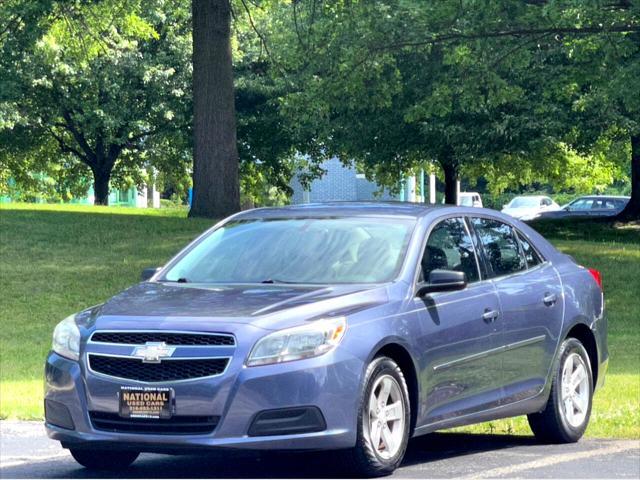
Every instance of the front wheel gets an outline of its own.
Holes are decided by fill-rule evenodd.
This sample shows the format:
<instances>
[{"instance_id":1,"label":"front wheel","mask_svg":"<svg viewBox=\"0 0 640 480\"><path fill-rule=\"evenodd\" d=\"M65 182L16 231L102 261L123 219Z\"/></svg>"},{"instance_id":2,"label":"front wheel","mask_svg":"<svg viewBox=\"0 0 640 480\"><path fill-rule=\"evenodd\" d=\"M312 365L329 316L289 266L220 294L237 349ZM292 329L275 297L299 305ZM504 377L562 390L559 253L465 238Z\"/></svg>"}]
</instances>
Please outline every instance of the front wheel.
<instances>
[{"instance_id":1,"label":"front wheel","mask_svg":"<svg viewBox=\"0 0 640 480\"><path fill-rule=\"evenodd\" d=\"M371 362L365 375L365 387L358 413L358 434L355 448L346 453L357 474L368 476L380 476L392 473L400 464L404 456L408 442L410 425L410 405L407 385L402 371L394 361L387 357L378 357Z\"/></svg>"},{"instance_id":2,"label":"front wheel","mask_svg":"<svg viewBox=\"0 0 640 480\"><path fill-rule=\"evenodd\" d=\"M574 338L567 338L560 347L559 358L555 370L549 399L544 410L528 416L530 426L536 437L545 442L558 443L570 443L578 441L584 433L587 427L591 413L593 392L593 382L592 371L588 354L580 341Z\"/></svg>"},{"instance_id":3,"label":"front wheel","mask_svg":"<svg viewBox=\"0 0 640 480\"><path fill-rule=\"evenodd\" d=\"M70 449L70 453L78 463L89 469L96 470L121 470L126 468L132 464L139 456L139 452L131 451L117 451L107 450L85 449Z\"/></svg>"}]
</instances>

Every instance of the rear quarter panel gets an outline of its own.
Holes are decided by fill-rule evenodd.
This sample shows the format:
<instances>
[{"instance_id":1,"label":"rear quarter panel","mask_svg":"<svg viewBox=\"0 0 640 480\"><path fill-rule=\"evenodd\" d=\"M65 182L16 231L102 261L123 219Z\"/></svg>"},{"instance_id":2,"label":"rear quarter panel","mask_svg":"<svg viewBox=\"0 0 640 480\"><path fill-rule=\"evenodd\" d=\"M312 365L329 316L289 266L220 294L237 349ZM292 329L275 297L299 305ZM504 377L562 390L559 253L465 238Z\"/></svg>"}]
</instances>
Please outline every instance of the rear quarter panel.
<instances>
[{"instance_id":1,"label":"rear quarter panel","mask_svg":"<svg viewBox=\"0 0 640 480\"><path fill-rule=\"evenodd\" d=\"M583 324L590 328L595 337L597 350L597 365L592 365L592 369L599 369L609 358L607 339L607 319L604 306L604 294L597 284L588 269L574 263L570 257L565 256L565 259L556 263L556 269L562 280L565 300L565 318L562 338L566 337L570 330L579 324ZM597 387L601 386L605 375L598 375Z\"/></svg>"}]
</instances>

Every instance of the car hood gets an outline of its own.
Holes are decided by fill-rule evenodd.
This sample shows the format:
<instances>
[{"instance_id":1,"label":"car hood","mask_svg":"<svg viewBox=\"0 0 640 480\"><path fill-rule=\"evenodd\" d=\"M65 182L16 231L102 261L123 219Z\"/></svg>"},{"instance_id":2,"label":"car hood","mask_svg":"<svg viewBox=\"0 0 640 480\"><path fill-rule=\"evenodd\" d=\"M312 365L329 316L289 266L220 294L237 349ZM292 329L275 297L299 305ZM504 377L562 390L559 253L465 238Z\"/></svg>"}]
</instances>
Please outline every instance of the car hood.
<instances>
[{"instance_id":1,"label":"car hood","mask_svg":"<svg viewBox=\"0 0 640 480\"><path fill-rule=\"evenodd\" d=\"M382 285L299 286L283 285L221 285L171 284L143 282L122 292L78 319L87 328L130 328L144 325L153 328L150 324L159 325L170 324L175 326L184 323L185 328L193 324L248 323L258 327L270 329L280 328L329 315L344 315L385 302L388 298L386 286Z\"/></svg>"},{"instance_id":2,"label":"car hood","mask_svg":"<svg viewBox=\"0 0 640 480\"><path fill-rule=\"evenodd\" d=\"M523 207L521 208L506 208L502 210L502 212L515 218L519 218L524 216L533 215L539 212L539 209L532 207Z\"/></svg>"}]
</instances>

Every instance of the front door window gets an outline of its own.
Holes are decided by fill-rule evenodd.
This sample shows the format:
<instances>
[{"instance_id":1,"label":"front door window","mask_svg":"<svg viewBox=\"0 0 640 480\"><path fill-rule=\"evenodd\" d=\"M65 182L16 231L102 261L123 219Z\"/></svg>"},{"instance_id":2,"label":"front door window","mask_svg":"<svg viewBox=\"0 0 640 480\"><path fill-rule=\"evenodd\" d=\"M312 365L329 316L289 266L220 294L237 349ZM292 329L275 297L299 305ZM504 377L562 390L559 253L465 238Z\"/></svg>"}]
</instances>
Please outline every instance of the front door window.
<instances>
[{"instance_id":1,"label":"front door window","mask_svg":"<svg viewBox=\"0 0 640 480\"><path fill-rule=\"evenodd\" d=\"M430 272L437 269L450 270L465 272L468 284L479 280L478 264L473 244L464 222L462 218L449 218L436 225L430 234L423 256L421 264L423 281L428 281Z\"/></svg>"}]
</instances>

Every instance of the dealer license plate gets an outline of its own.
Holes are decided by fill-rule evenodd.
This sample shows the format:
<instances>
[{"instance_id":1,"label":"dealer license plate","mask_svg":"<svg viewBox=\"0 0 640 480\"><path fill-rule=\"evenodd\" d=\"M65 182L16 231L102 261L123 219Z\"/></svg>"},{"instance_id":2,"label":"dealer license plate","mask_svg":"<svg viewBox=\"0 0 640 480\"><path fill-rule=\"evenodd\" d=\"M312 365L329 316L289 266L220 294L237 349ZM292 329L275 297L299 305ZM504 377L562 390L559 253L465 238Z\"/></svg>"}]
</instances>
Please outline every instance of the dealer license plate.
<instances>
[{"instance_id":1,"label":"dealer license plate","mask_svg":"<svg viewBox=\"0 0 640 480\"><path fill-rule=\"evenodd\" d=\"M119 412L121 417L130 418L166 419L171 417L173 412L174 398L174 390L168 387L137 387L121 386L119 394Z\"/></svg>"}]
</instances>

